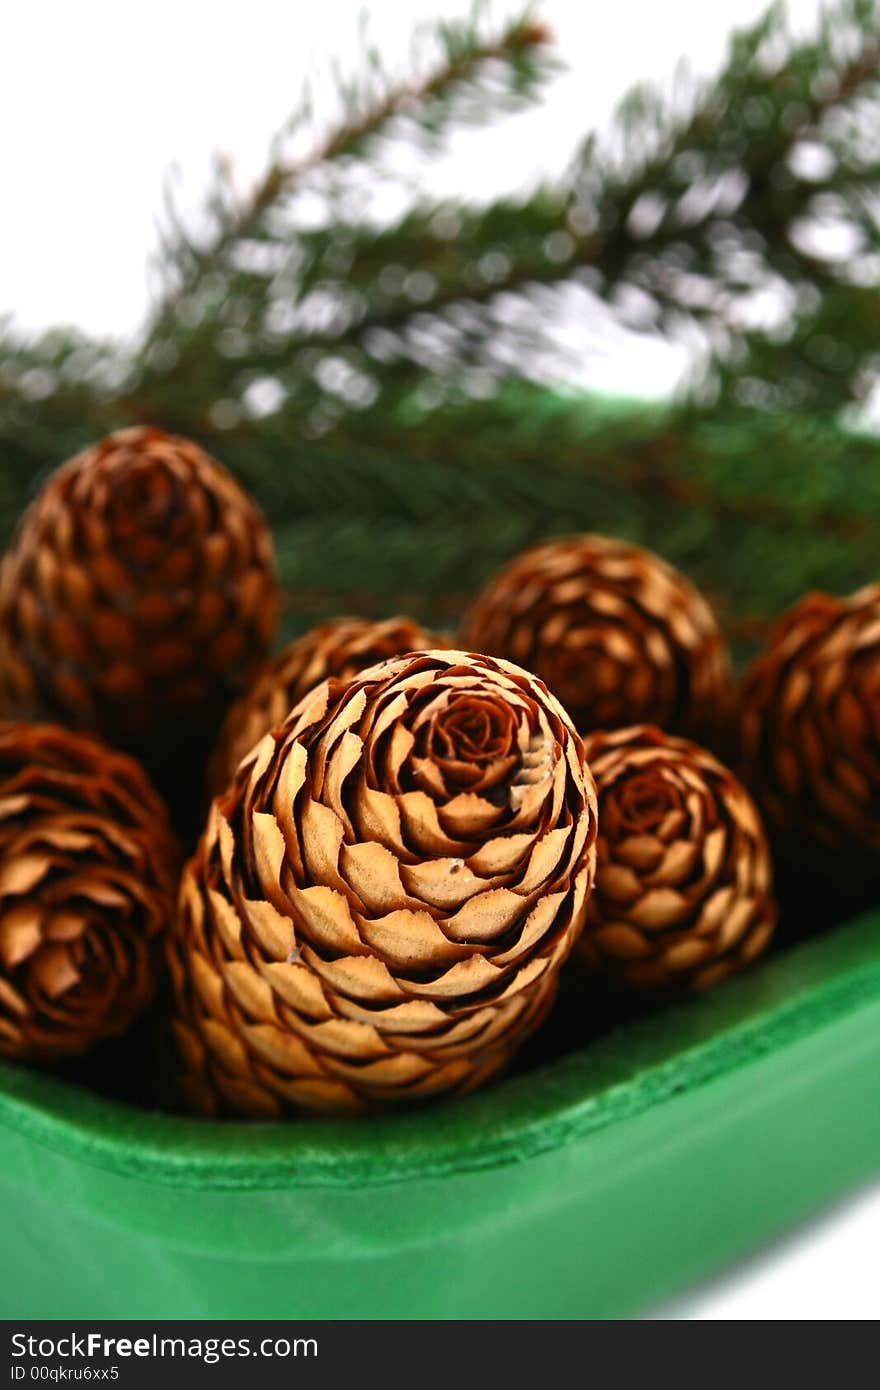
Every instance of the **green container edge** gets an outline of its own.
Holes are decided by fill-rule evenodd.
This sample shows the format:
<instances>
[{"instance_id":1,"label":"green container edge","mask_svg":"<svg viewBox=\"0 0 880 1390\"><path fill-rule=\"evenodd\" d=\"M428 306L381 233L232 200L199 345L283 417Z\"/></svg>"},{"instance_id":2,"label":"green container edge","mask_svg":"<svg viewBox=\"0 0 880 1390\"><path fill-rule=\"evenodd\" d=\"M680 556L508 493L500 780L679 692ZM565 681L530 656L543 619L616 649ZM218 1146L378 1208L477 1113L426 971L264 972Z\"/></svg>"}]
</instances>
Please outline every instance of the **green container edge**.
<instances>
[{"instance_id":1,"label":"green container edge","mask_svg":"<svg viewBox=\"0 0 880 1390\"><path fill-rule=\"evenodd\" d=\"M161 1186L223 1190L342 1188L350 1190L448 1177L498 1168L557 1150L729 1074L880 1001L880 911L874 911L815 940L786 949L713 991L617 1028L593 1044L470 1097L437 1103L414 1112L347 1121L302 1120L280 1123L203 1121L138 1109L102 1098L44 1073L0 1064L0 1124L37 1144L80 1163Z\"/></svg>"},{"instance_id":2,"label":"green container edge","mask_svg":"<svg viewBox=\"0 0 880 1390\"><path fill-rule=\"evenodd\" d=\"M0 1068L0 1202L5 1255L0 1316L24 1318L617 1318L639 1314L775 1236L880 1170L880 910L777 954L714 991L617 1029L592 1045L463 1100L439 1102L416 1113L342 1122L224 1123L190 1120L120 1105L45 1075L8 1066Z\"/></svg>"}]
</instances>

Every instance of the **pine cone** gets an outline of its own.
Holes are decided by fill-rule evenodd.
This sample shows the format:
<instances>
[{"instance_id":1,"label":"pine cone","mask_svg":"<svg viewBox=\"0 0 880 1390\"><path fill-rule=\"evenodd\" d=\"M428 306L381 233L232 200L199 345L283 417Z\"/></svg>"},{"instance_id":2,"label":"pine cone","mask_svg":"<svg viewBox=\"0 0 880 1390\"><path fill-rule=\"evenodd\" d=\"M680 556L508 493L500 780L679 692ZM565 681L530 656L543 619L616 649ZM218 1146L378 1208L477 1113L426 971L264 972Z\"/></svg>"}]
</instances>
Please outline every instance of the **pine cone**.
<instances>
[{"instance_id":1,"label":"pine cone","mask_svg":"<svg viewBox=\"0 0 880 1390\"><path fill-rule=\"evenodd\" d=\"M276 624L278 603L271 538L257 507L226 471L194 444L147 427L115 433L71 460L51 477L24 517L0 571L0 702L8 717L45 717L102 734L109 742L137 753L160 781L181 757L190 769L201 751L206 757L230 700L245 686L267 654Z\"/></svg>"},{"instance_id":2,"label":"pine cone","mask_svg":"<svg viewBox=\"0 0 880 1390\"><path fill-rule=\"evenodd\" d=\"M226 787L242 757L271 729L281 724L291 709L311 690L328 676L347 681L359 672L382 661L414 651L444 648L449 644L405 616L376 621L355 617L343 617L315 626L265 665L251 689L228 711L209 770L209 787L215 794Z\"/></svg>"},{"instance_id":3,"label":"pine cone","mask_svg":"<svg viewBox=\"0 0 880 1390\"><path fill-rule=\"evenodd\" d=\"M594 867L595 793L580 741L561 708L540 682L512 665L458 652L437 651L403 658L366 670L347 683L332 679L316 688L240 765L231 788L214 802L205 835L184 874L177 931L169 943L185 1095L195 1109L269 1116L298 1109L340 1111L404 1102L475 1087L499 1071L549 1008L561 965L581 927Z\"/></svg>"},{"instance_id":4,"label":"pine cone","mask_svg":"<svg viewBox=\"0 0 880 1390\"><path fill-rule=\"evenodd\" d=\"M590 736L585 742L586 757L597 784L599 804L596 881L587 909L587 924L575 950L591 973L626 990L655 992L703 988L753 961L767 945L776 921L769 854L757 811L739 781L708 752L689 742L645 726Z\"/></svg>"},{"instance_id":5,"label":"pine cone","mask_svg":"<svg viewBox=\"0 0 880 1390\"><path fill-rule=\"evenodd\" d=\"M843 600L819 593L807 595L778 622L765 649L748 667L741 685L740 726L743 776L758 801L773 839L788 860L815 868L828 865L839 878L851 873L877 881L880 846L880 702L880 585L874 584Z\"/></svg>"},{"instance_id":6,"label":"pine cone","mask_svg":"<svg viewBox=\"0 0 880 1390\"><path fill-rule=\"evenodd\" d=\"M177 856L163 806L137 763L87 737L51 725L0 724L0 1054L22 1061L46 1063L84 1052L101 1039L123 1033L152 997L160 961L159 938L172 919L175 904Z\"/></svg>"},{"instance_id":7,"label":"pine cone","mask_svg":"<svg viewBox=\"0 0 880 1390\"><path fill-rule=\"evenodd\" d=\"M731 678L728 651L708 604L691 584L655 554L626 542L596 535L580 535L548 542L524 551L499 572L474 603L463 624L462 646L507 658L538 674L566 708L581 732L649 722L671 730L717 738L729 713Z\"/></svg>"}]
</instances>

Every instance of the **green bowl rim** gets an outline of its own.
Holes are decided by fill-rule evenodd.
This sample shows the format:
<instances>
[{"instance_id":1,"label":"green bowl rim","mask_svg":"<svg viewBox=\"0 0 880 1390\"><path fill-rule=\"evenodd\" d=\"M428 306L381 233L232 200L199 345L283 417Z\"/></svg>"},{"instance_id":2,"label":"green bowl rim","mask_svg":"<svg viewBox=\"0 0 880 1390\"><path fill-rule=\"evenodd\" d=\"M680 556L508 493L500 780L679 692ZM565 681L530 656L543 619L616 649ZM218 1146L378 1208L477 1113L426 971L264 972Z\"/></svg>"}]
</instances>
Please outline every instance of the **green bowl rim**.
<instances>
[{"instance_id":1,"label":"green bowl rim","mask_svg":"<svg viewBox=\"0 0 880 1390\"><path fill-rule=\"evenodd\" d=\"M41 1145L91 1166L166 1186L245 1190L299 1187L367 1187L450 1176L504 1166L575 1142L589 1134L739 1068L761 1054L784 1047L864 1007L880 1007L880 909L809 942L777 952L744 975L700 996L619 1028L592 1045L469 1097L439 1102L415 1112L344 1121L309 1120L269 1123L199 1121L136 1108L102 1098L50 1075L0 1063L0 1122Z\"/></svg>"}]
</instances>

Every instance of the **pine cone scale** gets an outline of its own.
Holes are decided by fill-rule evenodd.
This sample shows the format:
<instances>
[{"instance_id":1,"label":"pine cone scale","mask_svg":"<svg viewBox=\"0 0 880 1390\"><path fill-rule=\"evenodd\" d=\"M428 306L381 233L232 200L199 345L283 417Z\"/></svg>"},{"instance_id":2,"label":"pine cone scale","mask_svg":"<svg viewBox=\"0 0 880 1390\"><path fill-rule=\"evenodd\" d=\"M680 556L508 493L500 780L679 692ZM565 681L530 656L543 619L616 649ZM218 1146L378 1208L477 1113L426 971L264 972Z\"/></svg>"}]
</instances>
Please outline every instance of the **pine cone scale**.
<instances>
[{"instance_id":1,"label":"pine cone scale","mask_svg":"<svg viewBox=\"0 0 880 1390\"><path fill-rule=\"evenodd\" d=\"M162 807L137 764L90 739L49 725L0 725L0 1052L20 1060L43 1063L82 1052L103 1038L122 1032L151 999L157 975L157 947L172 914L177 855Z\"/></svg>"},{"instance_id":2,"label":"pine cone scale","mask_svg":"<svg viewBox=\"0 0 880 1390\"><path fill-rule=\"evenodd\" d=\"M220 1056L207 1035L203 1054L189 1045L183 1062L200 1073L187 1092L213 1107L255 1103L254 1094L233 1091L216 1068L244 1075L263 1109L290 1107L294 1077L280 1082L266 1066L272 1047L295 1065L300 1049L285 1049L274 1031L250 1046L252 1027L292 1032L309 1053L309 1098L295 1103L331 1108L383 1104L478 1084L504 1064L523 1032L537 1025L552 1000L558 969L582 922L593 865L592 789L579 745L559 706L531 679L507 664L436 651L384 663L345 682L326 682L242 760L229 794L221 798L187 876L174 971L178 1018L197 1034L209 1015L245 1038L246 1059ZM223 982L222 996L189 987L187 961L195 950ZM230 946L243 947L267 990L222 965ZM258 902L271 903L273 931L263 934ZM486 872L501 851L503 873ZM512 852L498 829L515 838Z\"/></svg>"},{"instance_id":3,"label":"pine cone scale","mask_svg":"<svg viewBox=\"0 0 880 1390\"><path fill-rule=\"evenodd\" d=\"M740 701L740 744L743 775L762 809L781 857L796 876L835 878L843 895L859 894L878 877L874 861L880 844L880 715L878 661L880 646L880 586L872 585L843 600L820 594L808 595L778 622L765 650L756 657L744 675ZM826 863L829 849L834 855L833 869Z\"/></svg>"},{"instance_id":4,"label":"pine cone scale","mask_svg":"<svg viewBox=\"0 0 880 1390\"><path fill-rule=\"evenodd\" d=\"M173 778L176 760L192 765L194 752L211 740L228 705L265 656L274 631L278 603L271 540L258 509L226 472L192 443L138 427L110 436L56 470L26 513L0 569L0 695L5 713L16 718L50 717L95 732L141 756L157 776Z\"/></svg>"},{"instance_id":5,"label":"pine cone scale","mask_svg":"<svg viewBox=\"0 0 880 1390\"><path fill-rule=\"evenodd\" d=\"M749 963L767 945L777 917L771 893L770 861L759 817L745 790L713 756L695 745L644 726L588 737L585 750L597 781L599 801L596 890L587 907L587 925L576 950L588 972L627 990L652 992L702 988Z\"/></svg>"},{"instance_id":6,"label":"pine cone scale","mask_svg":"<svg viewBox=\"0 0 880 1390\"><path fill-rule=\"evenodd\" d=\"M655 555L636 546L598 535L581 535L537 545L517 556L482 590L461 627L463 645L514 660L541 676L584 732L648 721L671 729L713 734L721 730L729 702L731 678L728 653L711 611L696 589Z\"/></svg>"},{"instance_id":7,"label":"pine cone scale","mask_svg":"<svg viewBox=\"0 0 880 1390\"><path fill-rule=\"evenodd\" d=\"M248 693L228 712L209 770L209 786L215 792L223 790L240 761L268 730L282 722L290 710L327 678L347 679L380 661L422 649L439 649L445 645L442 639L406 618L398 617L376 622L358 618L339 618L313 628L265 665ZM397 715L383 708L375 712L376 718L392 725ZM399 747L388 756L404 757Z\"/></svg>"}]
</instances>

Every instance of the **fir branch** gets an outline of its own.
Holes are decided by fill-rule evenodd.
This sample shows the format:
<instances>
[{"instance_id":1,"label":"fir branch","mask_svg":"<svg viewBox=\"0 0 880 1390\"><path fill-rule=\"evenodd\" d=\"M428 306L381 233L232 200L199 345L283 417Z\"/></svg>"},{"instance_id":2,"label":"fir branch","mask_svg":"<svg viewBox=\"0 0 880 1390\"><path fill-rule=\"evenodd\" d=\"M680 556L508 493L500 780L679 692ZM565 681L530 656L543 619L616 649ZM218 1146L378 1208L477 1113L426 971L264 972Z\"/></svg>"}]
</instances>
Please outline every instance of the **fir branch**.
<instances>
[{"instance_id":1,"label":"fir branch","mask_svg":"<svg viewBox=\"0 0 880 1390\"><path fill-rule=\"evenodd\" d=\"M809 40L792 37L778 8L733 43L725 68L713 83L679 79L670 95L643 88L629 97L607 136L587 140L564 181L480 207L417 202L391 227L352 216L337 188L381 166L384 142L452 132L467 117L474 91L497 97L485 109L493 115L520 91L531 96L546 65L542 31L526 18L494 40L466 26L435 74L392 89L375 69L342 99L348 113L336 132L292 163L279 144L250 202L239 205L219 164L204 218L211 235L193 239L180 218L165 246L166 287L143 338L127 351L60 332L29 342L0 330L0 517L7 528L46 469L114 426L145 419L203 440L255 491L274 525L289 596L288 630L335 608L381 613L404 606L425 618L448 623L492 567L531 539L578 527L608 530L658 547L713 594L731 631L751 635L806 587L844 591L875 576L875 536L880 517L880 444L833 427L830 416L869 391L876 365L880 239L880 89L877 0L841 0ZM672 335L698 326L711 384L722 402L710 418L695 405L616 411L509 382L535 371L533 351L555 346L555 319L547 301L586 284L614 326ZM311 230L297 214L298 189L319 186L326 200L324 225ZM753 404L812 410L809 420L741 408ZM755 315L756 300L777 295L776 319Z\"/></svg>"},{"instance_id":2,"label":"fir branch","mask_svg":"<svg viewBox=\"0 0 880 1390\"><path fill-rule=\"evenodd\" d=\"M875 575L876 528L880 520L880 442L812 420L737 410L707 416L693 408L617 407L583 397L565 398L519 384L487 402L473 402L365 430L345 423L297 450L295 468L278 478L265 499L275 519L284 578L289 590L288 632L336 610L384 614L404 605L429 621L449 624L495 567L523 546L549 535L585 529L607 531L659 549L710 593L730 633L754 641L785 606L810 587L847 593ZM234 445L228 458L244 476L265 485L265 472L254 464L262 450L275 454L285 437L267 420L264 437Z\"/></svg>"},{"instance_id":3,"label":"fir branch","mask_svg":"<svg viewBox=\"0 0 880 1390\"><path fill-rule=\"evenodd\" d=\"M497 33L484 33L483 4L477 4L469 21L432 25L429 36L440 50L439 60L421 76L397 81L386 72L376 48L365 41L366 75L360 80L337 79L344 113L340 124L316 139L311 149L299 159L287 160L280 151L284 135L309 121L313 107L308 94L274 143L271 160L243 206L236 206L230 190L228 172L222 160L217 163L207 209L214 233L206 246L198 248L189 236L171 198L166 206L171 229L163 245L163 260L180 271L154 312L144 345L149 349L204 280L217 273L235 246L264 233L265 215L277 211L313 174L325 174L333 163L368 159L378 140L402 120L427 135L435 148L444 134L463 119L460 99L495 67L504 79L492 89L483 87L479 103L470 103L467 118L488 121L498 112L535 99L555 63L548 49L549 30L534 17L531 5ZM413 58L417 64L419 44L417 36Z\"/></svg>"},{"instance_id":4,"label":"fir branch","mask_svg":"<svg viewBox=\"0 0 880 1390\"><path fill-rule=\"evenodd\" d=\"M439 400L464 381L488 390L509 375L544 374L554 360L564 370L555 323L576 290L589 289L581 314L601 300L610 326L697 342L695 388L741 401L831 409L866 396L872 379L869 295L880 279L880 89L877 0L842 0L810 39L794 38L780 5L732 41L726 65L714 82L697 82L680 73L669 95L642 85L625 99L607 136L587 138L563 183L477 207L417 203L392 227L354 221L328 202L328 223L313 230L278 218L280 208L302 179L359 151L373 158L402 104L422 117L436 107L454 122L450 93L483 71L489 57L532 61L544 33L525 17L492 40L467 27L445 46L445 65L415 88L386 89L373 105L350 97L356 113L298 166L273 162L248 207L235 213L217 196L218 236L191 264L189 279L158 309L142 355L136 401L147 413L170 410L181 427L211 428L212 414L245 430L253 408L277 410L314 432L331 428L347 411L386 410L420 386ZM829 227L856 247L847 257L822 249Z\"/></svg>"},{"instance_id":5,"label":"fir branch","mask_svg":"<svg viewBox=\"0 0 880 1390\"><path fill-rule=\"evenodd\" d=\"M806 342L830 318L843 324L862 287L848 283L859 274L871 285L880 280L875 263L880 251L880 149L876 136L880 113L878 9L872 0L849 0L825 18L817 38L794 41L779 5L751 30L734 38L722 75L711 84L682 83L672 102L643 86L624 99L609 137L587 139L566 183L518 200L503 199L479 209L419 206L393 227L339 226L336 233L346 246L345 295L358 306L337 329L311 336L314 347L362 346L393 333L403 353L408 326L436 317L454 330L456 310L462 310L472 335L496 347L499 328L493 309L503 297L524 301L519 320L533 336L538 326L523 293L531 288L587 282L627 326L644 331L676 331L684 321L704 324L725 385L741 373L750 351L768 365L785 328L786 299L801 306L801 330L790 342L787 359L806 353L798 403L839 404L864 392L866 345L861 339L839 355L849 368L818 382ZM404 259L406 249L417 250L422 282L432 286L415 305L406 290L390 291L385 268ZM810 241L829 219L857 243L857 258L822 254ZM330 296L343 292L325 243L324 261L313 253L304 287ZM761 330L749 326L756 302L770 290L777 295L776 322Z\"/></svg>"}]
</instances>

